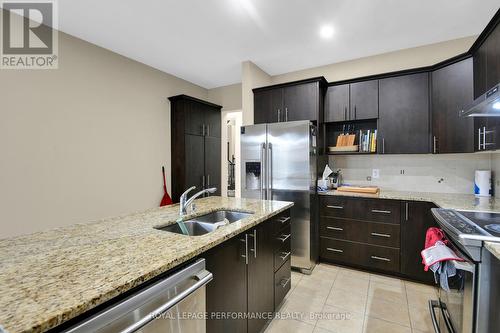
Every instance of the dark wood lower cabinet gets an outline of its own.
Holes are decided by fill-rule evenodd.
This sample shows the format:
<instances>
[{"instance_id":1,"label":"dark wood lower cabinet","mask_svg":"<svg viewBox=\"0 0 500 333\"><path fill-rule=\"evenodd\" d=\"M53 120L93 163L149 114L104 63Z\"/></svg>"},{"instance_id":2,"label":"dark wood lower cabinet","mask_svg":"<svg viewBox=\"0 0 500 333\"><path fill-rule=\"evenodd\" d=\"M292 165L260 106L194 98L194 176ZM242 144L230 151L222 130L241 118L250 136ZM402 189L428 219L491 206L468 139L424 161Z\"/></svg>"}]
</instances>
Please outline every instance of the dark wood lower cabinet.
<instances>
[{"instance_id":1,"label":"dark wood lower cabinet","mask_svg":"<svg viewBox=\"0 0 500 333\"><path fill-rule=\"evenodd\" d=\"M207 285L206 292L206 307L208 315L207 326L207 332L246 332L247 328L247 322L244 318L238 319L231 319L219 318L218 315L229 313L246 313L247 309L247 265L243 256L245 253L245 235L240 235L230 240L229 240L205 253L201 256L206 259L206 269L213 273L213 280Z\"/></svg>"},{"instance_id":2,"label":"dark wood lower cabinet","mask_svg":"<svg viewBox=\"0 0 500 333\"><path fill-rule=\"evenodd\" d=\"M397 200L374 199L335 196L322 196L320 200L320 260L343 264L395 275L432 284L434 280L432 274L423 270L420 253L424 247L426 231L428 228L436 225L430 210L434 205L427 202L409 202Z\"/></svg>"},{"instance_id":3,"label":"dark wood lower cabinet","mask_svg":"<svg viewBox=\"0 0 500 333\"><path fill-rule=\"evenodd\" d=\"M275 274L275 266L274 259L276 242L275 238L276 232L281 230L277 226L289 216L289 211L286 211L223 243L199 256L206 259L207 270L213 273L214 278L206 287L206 306L208 315L207 326L207 333L231 332L254 333L260 332L272 318L275 308L276 301L275 296L283 298L290 289L291 268L289 259ZM240 315L240 318L232 319L220 315ZM287 227L287 221L282 226ZM248 319L242 316L248 314Z\"/></svg>"},{"instance_id":4,"label":"dark wood lower cabinet","mask_svg":"<svg viewBox=\"0 0 500 333\"><path fill-rule=\"evenodd\" d=\"M252 232L248 234L249 247L248 274L247 278L248 284L247 288L248 294L248 312L251 316L248 322L248 333L258 333L266 324L269 319L265 314L273 314L274 308L274 256L273 249L274 247L272 229L272 221L267 221L254 228ZM257 317L261 314L265 315L260 318ZM256 314L255 318L251 317Z\"/></svg>"},{"instance_id":5,"label":"dark wood lower cabinet","mask_svg":"<svg viewBox=\"0 0 500 333\"><path fill-rule=\"evenodd\" d=\"M434 204L426 202L402 202L402 211L401 234L401 273L407 277L426 282L431 283L435 280L431 271L423 271L422 259L420 253L423 249L425 244L425 234L427 229L431 227L438 227L431 213L431 208L437 207Z\"/></svg>"}]
</instances>

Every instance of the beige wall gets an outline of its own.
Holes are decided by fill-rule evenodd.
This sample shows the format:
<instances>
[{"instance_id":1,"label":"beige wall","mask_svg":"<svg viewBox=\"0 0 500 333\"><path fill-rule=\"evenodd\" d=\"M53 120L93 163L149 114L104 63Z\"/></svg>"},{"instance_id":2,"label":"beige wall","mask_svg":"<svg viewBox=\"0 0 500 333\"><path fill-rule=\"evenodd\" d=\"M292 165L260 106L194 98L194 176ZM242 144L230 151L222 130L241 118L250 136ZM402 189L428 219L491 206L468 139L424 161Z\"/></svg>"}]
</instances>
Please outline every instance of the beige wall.
<instances>
[{"instance_id":1,"label":"beige wall","mask_svg":"<svg viewBox=\"0 0 500 333\"><path fill-rule=\"evenodd\" d=\"M166 97L183 93L207 100L209 92L205 89L65 34L60 34L59 53L59 70L0 70L0 228L0 238L80 222L132 212L159 205L162 194L161 165L170 170L170 105ZM172 181L168 172L168 185Z\"/></svg>"},{"instance_id":2,"label":"beige wall","mask_svg":"<svg viewBox=\"0 0 500 333\"><path fill-rule=\"evenodd\" d=\"M254 124L253 102L253 94L252 89L272 84L272 78L265 72L256 65L250 61L246 61L242 63L242 99L243 121L243 125Z\"/></svg>"},{"instance_id":3,"label":"beige wall","mask_svg":"<svg viewBox=\"0 0 500 333\"><path fill-rule=\"evenodd\" d=\"M272 83L274 84L292 81L319 76L324 76L330 82L401 70L414 68L432 65L467 51L476 39L476 35L464 38L402 50L333 64L313 68L274 76L272 78Z\"/></svg>"},{"instance_id":4,"label":"beige wall","mask_svg":"<svg viewBox=\"0 0 500 333\"><path fill-rule=\"evenodd\" d=\"M242 106L242 87L241 83L220 87L208 90L208 99L214 103L218 104L223 106L223 111L237 110L241 110Z\"/></svg>"}]
</instances>

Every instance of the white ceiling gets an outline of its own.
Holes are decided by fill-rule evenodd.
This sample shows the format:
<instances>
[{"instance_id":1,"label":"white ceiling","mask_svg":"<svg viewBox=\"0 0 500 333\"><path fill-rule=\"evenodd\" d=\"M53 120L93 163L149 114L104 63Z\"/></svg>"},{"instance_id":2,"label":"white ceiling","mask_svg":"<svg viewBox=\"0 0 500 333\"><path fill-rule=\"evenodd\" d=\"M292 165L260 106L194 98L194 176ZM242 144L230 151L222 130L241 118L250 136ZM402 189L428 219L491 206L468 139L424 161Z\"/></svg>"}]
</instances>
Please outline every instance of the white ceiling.
<instances>
[{"instance_id":1,"label":"white ceiling","mask_svg":"<svg viewBox=\"0 0 500 333\"><path fill-rule=\"evenodd\" d=\"M59 24L60 30L123 55L207 88L211 88L241 82L241 61L251 60L268 73L273 75L426 44L479 34L500 6L498 0L278 0L81 0L59 0ZM320 27L325 24L333 24L335 31L333 38L324 41L319 35Z\"/></svg>"}]
</instances>

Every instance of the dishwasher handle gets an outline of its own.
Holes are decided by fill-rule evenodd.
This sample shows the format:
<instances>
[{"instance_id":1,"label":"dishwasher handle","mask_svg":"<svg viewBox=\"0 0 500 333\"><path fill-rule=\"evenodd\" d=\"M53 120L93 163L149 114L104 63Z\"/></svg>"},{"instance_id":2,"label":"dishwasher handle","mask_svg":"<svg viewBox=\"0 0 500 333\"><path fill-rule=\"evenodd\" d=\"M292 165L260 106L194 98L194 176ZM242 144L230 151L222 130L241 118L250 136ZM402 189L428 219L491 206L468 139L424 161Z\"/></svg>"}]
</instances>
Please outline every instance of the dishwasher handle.
<instances>
[{"instance_id":1,"label":"dishwasher handle","mask_svg":"<svg viewBox=\"0 0 500 333\"><path fill-rule=\"evenodd\" d=\"M149 303L153 302L165 292L169 294L172 289L176 290L175 296L169 297L158 306L152 309L147 310L146 314L137 318L134 316L133 322L123 328L113 331L119 333L129 333L136 332L148 324L162 316L166 312L204 286L213 279L213 274L205 269L205 259L200 259L183 269L137 292L124 300L105 309L84 321L77 324L62 332L67 333L79 333L100 331L107 326L121 320L135 310ZM177 290L180 285L189 281L190 283L181 290Z\"/></svg>"},{"instance_id":2,"label":"dishwasher handle","mask_svg":"<svg viewBox=\"0 0 500 333\"><path fill-rule=\"evenodd\" d=\"M213 279L213 274L205 270L194 276L194 278L198 280L195 284L184 290L170 300L148 314L128 327L118 333L132 333L137 331L159 317L166 312L176 305L189 296L197 290L205 285Z\"/></svg>"}]
</instances>

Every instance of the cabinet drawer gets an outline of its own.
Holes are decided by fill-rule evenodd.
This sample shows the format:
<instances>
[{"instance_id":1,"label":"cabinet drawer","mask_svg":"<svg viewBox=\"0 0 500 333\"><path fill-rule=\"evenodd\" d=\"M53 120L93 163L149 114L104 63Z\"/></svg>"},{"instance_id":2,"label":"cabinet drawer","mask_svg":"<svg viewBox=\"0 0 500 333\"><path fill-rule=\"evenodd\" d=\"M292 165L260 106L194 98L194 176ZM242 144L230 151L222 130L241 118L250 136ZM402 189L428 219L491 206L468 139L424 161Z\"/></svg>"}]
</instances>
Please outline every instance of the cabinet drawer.
<instances>
[{"instance_id":1,"label":"cabinet drawer","mask_svg":"<svg viewBox=\"0 0 500 333\"><path fill-rule=\"evenodd\" d=\"M399 249L390 248L372 245L357 243L349 241L338 240L321 237L320 244L320 256L323 258L349 264L356 265L388 271L399 272L400 260L399 262L400 253Z\"/></svg>"},{"instance_id":2,"label":"cabinet drawer","mask_svg":"<svg viewBox=\"0 0 500 333\"><path fill-rule=\"evenodd\" d=\"M274 308L276 309L282 302L284 298L291 288L291 261L289 258L274 275Z\"/></svg>"},{"instance_id":3,"label":"cabinet drawer","mask_svg":"<svg viewBox=\"0 0 500 333\"><path fill-rule=\"evenodd\" d=\"M289 237L285 242L281 243L281 246L275 251L274 256L274 269L275 271L279 269L283 264L285 262L290 259L291 255L291 242Z\"/></svg>"},{"instance_id":4,"label":"cabinet drawer","mask_svg":"<svg viewBox=\"0 0 500 333\"><path fill-rule=\"evenodd\" d=\"M356 208L357 204L355 199L345 197L337 196L332 196L328 197L322 197L320 210L320 214L323 216L337 217L346 218L356 218L358 215Z\"/></svg>"},{"instance_id":5,"label":"cabinet drawer","mask_svg":"<svg viewBox=\"0 0 500 333\"><path fill-rule=\"evenodd\" d=\"M400 226L395 224L388 224L365 221L342 219L327 217L322 217L320 223L320 236L321 236L343 240L347 240L376 245L400 248Z\"/></svg>"},{"instance_id":6,"label":"cabinet drawer","mask_svg":"<svg viewBox=\"0 0 500 333\"><path fill-rule=\"evenodd\" d=\"M273 246L274 252L277 252L283 245L287 243L290 244L291 242L291 225L287 224L283 229L279 230L279 231L273 238Z\"/></svg>"},{"instance_id":7,"label":"cabinet drawer","mask_svg":"<svg viewBox=\"0 0 500 333\"><path fill-rule=\"evenodd\" d=\"M273 233L274 235L278 235L281 231L284 228L289 227L291 223L290 211L289 209L271 218L273 226Z\"/></svg>"},{"instance_id":8,"label":"cabinet drawer","mask_svg":"<svg viewBox=\"0 0 500 333\"><path fill-rule=\"evenodd\" d=\"M400 201L394 200L371 199L366 201L365 206L366 212L364 218L367 220L385 223L400 224L400 215L401 205Z\"/></svg>"}]
</instances>

